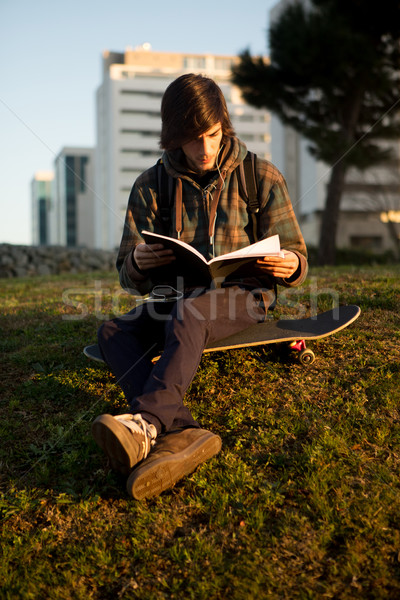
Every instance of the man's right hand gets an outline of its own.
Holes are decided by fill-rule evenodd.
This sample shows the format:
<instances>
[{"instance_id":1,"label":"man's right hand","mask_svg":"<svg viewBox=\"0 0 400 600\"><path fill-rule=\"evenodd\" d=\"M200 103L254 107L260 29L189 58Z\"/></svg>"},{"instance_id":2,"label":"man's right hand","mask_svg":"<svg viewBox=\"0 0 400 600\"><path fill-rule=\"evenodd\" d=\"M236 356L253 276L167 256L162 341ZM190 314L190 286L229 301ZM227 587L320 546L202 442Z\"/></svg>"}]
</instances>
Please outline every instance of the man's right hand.
<instances>
[{"instance_id":1,"label":"man's right hand","mask_svg":"<svg viewBox=\"0 0 400 600\"><path fill-rule=\"evenodd\" d=\"M175 257L172 250L164 248L162 244L150 244L140 243L135 248L133 257L140 270L144 271L169 264L175 260Z\"/></svg>"}]
</instances>

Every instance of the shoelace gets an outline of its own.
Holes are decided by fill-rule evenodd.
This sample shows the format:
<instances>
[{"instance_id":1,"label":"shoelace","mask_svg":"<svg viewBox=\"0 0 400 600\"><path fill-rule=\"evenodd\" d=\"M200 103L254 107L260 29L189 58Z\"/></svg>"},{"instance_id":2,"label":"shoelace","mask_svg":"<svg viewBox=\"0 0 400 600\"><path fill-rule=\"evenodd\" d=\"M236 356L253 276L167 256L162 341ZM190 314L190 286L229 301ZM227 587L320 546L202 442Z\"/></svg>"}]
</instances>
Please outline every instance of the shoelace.
<instances>
[{"instance_id":1,"label":"shoelace","mask_svg":"<svg viewBox=\"0 0 400 600\"><path fill-rule=\"evenodd\" d=\"M133 415L129 414L119 415L115 417L117 419L125 426L130 429L134 433L143 436L143 440L141 441L143 453L143 458L146 458L149 452L154 441L148 425L146 421L142 418L140 414Z\"/></svg>"}]
</instances>

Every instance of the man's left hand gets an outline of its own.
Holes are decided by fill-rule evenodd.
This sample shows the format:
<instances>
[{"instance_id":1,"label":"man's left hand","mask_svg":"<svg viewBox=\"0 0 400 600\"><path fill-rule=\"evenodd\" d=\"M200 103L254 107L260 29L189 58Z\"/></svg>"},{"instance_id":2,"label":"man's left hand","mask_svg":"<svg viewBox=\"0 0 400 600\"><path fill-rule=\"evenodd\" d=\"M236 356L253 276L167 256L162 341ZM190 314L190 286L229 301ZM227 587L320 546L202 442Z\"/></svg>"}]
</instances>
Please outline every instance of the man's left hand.
<instances>
[{"instance_id":1,"label":"man's left hand","mask_svg":"<svg viewBox=\"0 0 400 600\"><path fill-rule=\"evenodd\" d=\"M267 256L262 259L257 259L257 267L261 269L266 274L271 275L277 278L288 279L295 273L299 265L299 258L294 252L283 250L284 257L271 256Z\"/></svg>"}]
</instances>

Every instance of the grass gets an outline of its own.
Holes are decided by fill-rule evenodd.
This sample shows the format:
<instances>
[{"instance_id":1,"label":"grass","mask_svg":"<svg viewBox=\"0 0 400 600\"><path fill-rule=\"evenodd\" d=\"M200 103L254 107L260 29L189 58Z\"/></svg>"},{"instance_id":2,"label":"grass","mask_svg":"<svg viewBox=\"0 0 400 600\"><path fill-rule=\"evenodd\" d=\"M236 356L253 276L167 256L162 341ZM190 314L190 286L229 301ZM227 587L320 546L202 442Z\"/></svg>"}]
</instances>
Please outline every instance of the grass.
<instances>
[{"instance_id":1,"label":"grass","mask_svg":"<svg viewBox=\"0 0 400 600\"><path fill-rule=\"evenodd\" d=\"M223 437L223 452L156 499L139 503L126 496L123 480L108 469L106 459L91 438L89 425L100 412L120 413L126 408L122 393L107 369L90 362L81 354L84 345L95 341L96 331L103 319L128 309L133 300L120 292L115 275L106 273L84 276L2 280L1 292L0 341L2 376L0 383L0 599L204 599L361 599L400 598L400 474L399 352L400 270L397 266L313 269L302 290L282 291L276 314L289 317L327 309L333 302L360 304L363 313L356 323L337 335L310 344L318 359L307 368L267 346L261 363L249 349L205 355L185 401L198 421Z\"/></svg>"}]
</instances>

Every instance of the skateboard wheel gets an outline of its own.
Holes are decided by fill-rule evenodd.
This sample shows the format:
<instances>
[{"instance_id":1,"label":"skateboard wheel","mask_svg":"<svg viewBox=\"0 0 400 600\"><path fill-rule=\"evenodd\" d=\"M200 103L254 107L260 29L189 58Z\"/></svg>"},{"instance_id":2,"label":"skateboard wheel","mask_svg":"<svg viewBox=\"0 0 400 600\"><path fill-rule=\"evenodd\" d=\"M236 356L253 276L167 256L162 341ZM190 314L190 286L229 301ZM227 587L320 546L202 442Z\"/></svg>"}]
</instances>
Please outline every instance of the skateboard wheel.
<instances>
[{"instance_id":1,"label":"skateboard wheel","mask_svg":"<svg viewBox=\"0 0 400 600\"><path fill-rule=\"evenodd\" d=\"M308 365L312 364L315 360L315 356L312 350L308 349L301 350L298 356L300 362L304 365Z\"/></svg>"}]
</instances>

